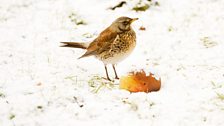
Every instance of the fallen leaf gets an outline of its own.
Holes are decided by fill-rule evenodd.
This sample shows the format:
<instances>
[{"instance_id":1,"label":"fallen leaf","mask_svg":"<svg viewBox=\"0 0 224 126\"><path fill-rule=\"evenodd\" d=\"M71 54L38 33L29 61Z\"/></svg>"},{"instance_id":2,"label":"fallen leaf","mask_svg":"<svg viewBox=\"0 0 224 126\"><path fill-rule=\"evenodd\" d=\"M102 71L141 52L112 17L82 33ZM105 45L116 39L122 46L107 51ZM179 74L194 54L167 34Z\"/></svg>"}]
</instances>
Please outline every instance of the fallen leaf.
<instances>
[{"instance_id":1,"label":"fallen leaf","mask_svg":"<svg viewBox=\"0 0 224 126\"><path fill-rule=\"evenodd\" d=\"M144 31L147 29L143 26L142 26L138 29Z\"/></svg>"},{"instance_id":2,"label":"fallen leaf","mask_svg":"<svg viewBox=\"0 0 224 126\"><path fill-rule=\"evenodd\" d=\"M158 91L160 89L161 85L161 79L157 80L151 72L148 76L147 76L145 72L142 70L143 71L135 72L131 72L129 75L121 77L120 82L120 89L124 89L129 91L132 92L145 92Z\"/></svg>"}]
</instances>

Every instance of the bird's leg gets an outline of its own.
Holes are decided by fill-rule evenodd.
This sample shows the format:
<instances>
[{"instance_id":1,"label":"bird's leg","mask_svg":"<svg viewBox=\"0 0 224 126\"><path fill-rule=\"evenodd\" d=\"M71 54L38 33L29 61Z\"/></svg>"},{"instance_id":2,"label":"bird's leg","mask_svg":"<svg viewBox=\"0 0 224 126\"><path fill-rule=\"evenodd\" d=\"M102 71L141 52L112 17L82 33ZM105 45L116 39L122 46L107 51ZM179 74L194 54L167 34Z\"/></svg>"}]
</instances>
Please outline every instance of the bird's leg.
<instances>
[{"instance_id":1,"label":"bird's leg","mask_svg":"<svg viewBox=\"0 0 224 126\"><path fill-rule=\"evenodd\" d=\"M115 66L115 64L112 64L113 69L115 74L115 79L119 79L119 78L116 71Z\"/></svg>"},{"instance_id":2,"label":"bird's leg","mask_svg":"<svg viewBox=\"0 0 224 126\"><path fill-rule=\"evenodd\" d=\"M111 79L109 77L106 64L104 65L105 69L107 78L107 80L111 81Z\"/></svg>"}]
</instances>

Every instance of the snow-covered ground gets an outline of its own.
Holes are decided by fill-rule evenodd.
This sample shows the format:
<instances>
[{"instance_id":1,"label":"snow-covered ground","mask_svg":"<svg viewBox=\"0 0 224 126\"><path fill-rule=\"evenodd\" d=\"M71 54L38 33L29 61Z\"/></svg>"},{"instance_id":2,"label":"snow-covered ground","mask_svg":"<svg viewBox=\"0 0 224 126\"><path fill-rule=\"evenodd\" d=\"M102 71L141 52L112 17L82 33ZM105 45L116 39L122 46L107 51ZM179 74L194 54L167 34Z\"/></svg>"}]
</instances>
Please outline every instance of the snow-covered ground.
<instances>
[{"instance_id":1,"label":"snow-covered ground","mask_svg":"<svg viewBox=\"0 0 224 126\"><path fill-rule=\"evenodd\" d=\"M0 53L0 126L72 126L87 125L91 126L95 125L116 126L121 125L136 126L136 125L147 126L224 126L224 12L224 0L158 0L160 6L153 6L144 12L136 12L131 10L139 0L128 0L126 5L113 11L108 8L119 3L120 0L0 0ZM85 51L77 49L59 48L60 41L90 41L95 37L114 20L120 16L139 17L138 21L132 24L137 34L137 46L132 55L117 66L119 75L126 75L128 71L142 69L153 72L162 79L162 86L160 91L149 93L131 93L119 89L117 81L111 84L106 83L97 77L105 76L103 64L94 58L76 59ZM147 30L138 30L142 25ZM113 77L113 72L110 67L110 76ZM75 25L79 23L84 23L85 25Z\"/></svg>"}]
</instances>

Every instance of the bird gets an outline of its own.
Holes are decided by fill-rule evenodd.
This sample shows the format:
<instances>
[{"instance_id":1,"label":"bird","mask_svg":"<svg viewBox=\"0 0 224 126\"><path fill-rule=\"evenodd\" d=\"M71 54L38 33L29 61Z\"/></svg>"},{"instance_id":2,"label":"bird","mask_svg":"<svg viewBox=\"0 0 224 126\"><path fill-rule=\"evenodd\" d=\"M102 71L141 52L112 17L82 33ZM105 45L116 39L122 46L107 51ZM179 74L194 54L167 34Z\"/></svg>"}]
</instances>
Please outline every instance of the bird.
<instances>
[{"instance_id":1,"label":"bird","mask_svg":"<svg viewBox=\"0 0 224 126\"><path fill-rule=\"evenodd\" d=\"M115 66L116 65L130 55L131 53L134 49L136 45L136 34L131 25L134 21L138 20L138 18L132 18L124 16L122 16L113 21L109 27L108 27L99 34L93 41L89 42L60 42L62 43L61 47L65 47L76 48L85 49L86 51L82 56L77 59L80 59L85 57L94 56L98 59L103 62L106 74L106 79L110 81L112 81L111 80L108 74L107 65L112 65L114 71L115 77L115 79L119 79Z\"/></svg>"}]
</instances>

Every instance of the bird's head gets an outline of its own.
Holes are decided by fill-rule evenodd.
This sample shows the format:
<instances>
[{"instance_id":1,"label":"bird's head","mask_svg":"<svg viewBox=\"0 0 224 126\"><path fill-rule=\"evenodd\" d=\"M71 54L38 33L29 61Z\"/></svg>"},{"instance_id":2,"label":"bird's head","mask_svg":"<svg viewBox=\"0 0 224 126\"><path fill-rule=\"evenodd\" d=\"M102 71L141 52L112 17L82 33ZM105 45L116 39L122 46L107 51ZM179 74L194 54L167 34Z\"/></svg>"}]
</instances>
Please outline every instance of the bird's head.
<instances>
[{"instance_id":1,"label":"bird's head","mask_svg":"<svg viewBox=\"0 0 224 126\"><path fill-rule=\"evenodd\" d=\"M118 18L112 23L111 27L119 33L120 32L122 32L127 31L131 29L131 26L132 22L136 21L137 19L138 21L138 18L134 18L124 17L120 17Z\"/></svg>"}]
</instances>

